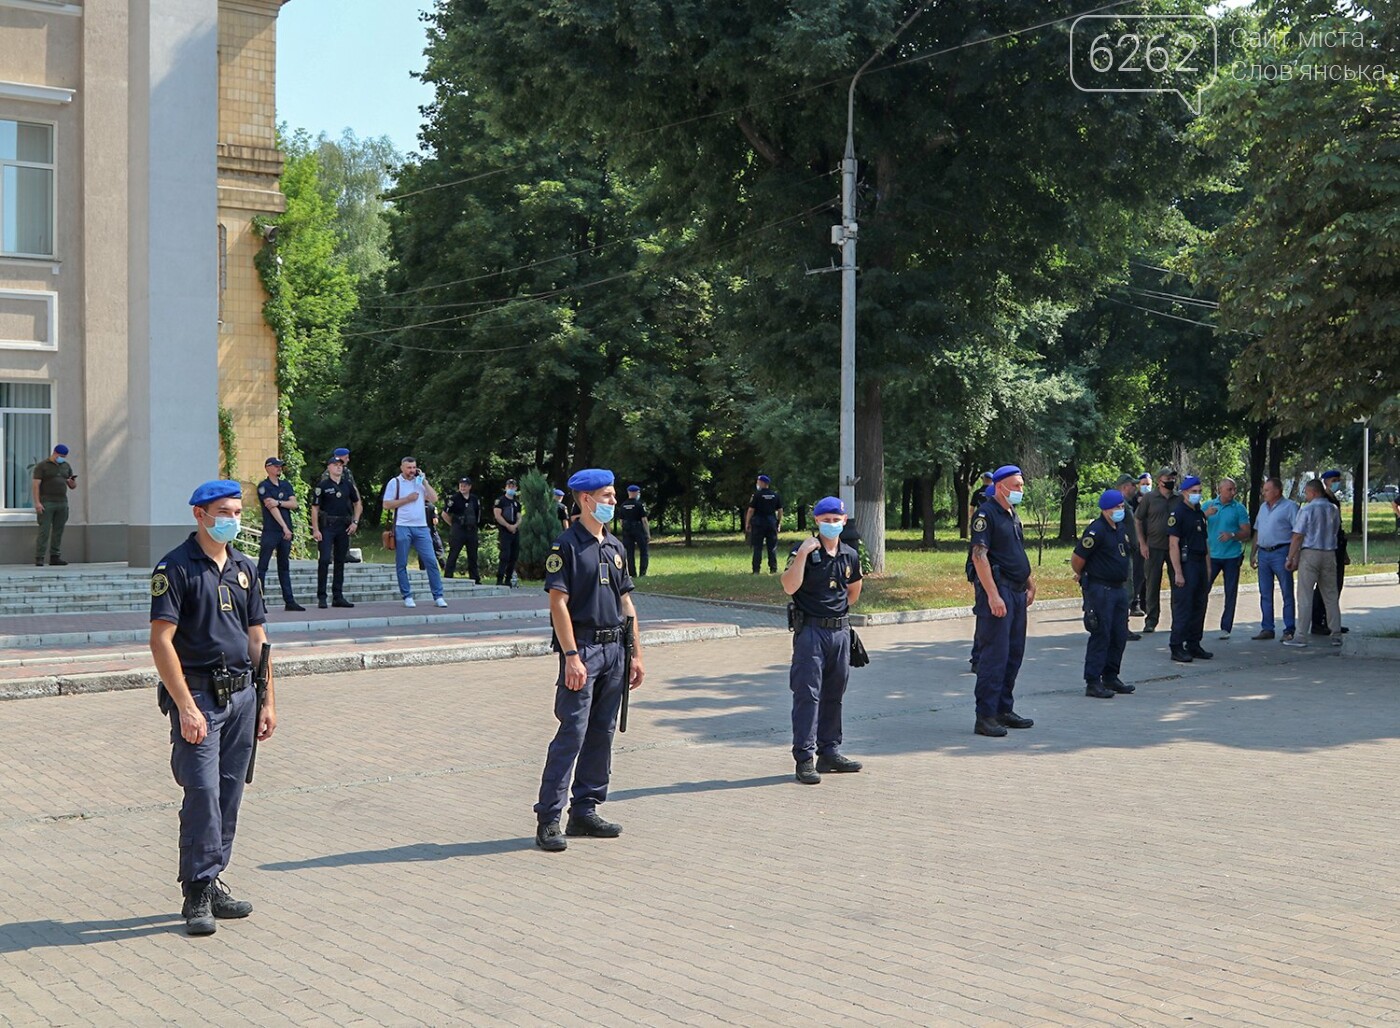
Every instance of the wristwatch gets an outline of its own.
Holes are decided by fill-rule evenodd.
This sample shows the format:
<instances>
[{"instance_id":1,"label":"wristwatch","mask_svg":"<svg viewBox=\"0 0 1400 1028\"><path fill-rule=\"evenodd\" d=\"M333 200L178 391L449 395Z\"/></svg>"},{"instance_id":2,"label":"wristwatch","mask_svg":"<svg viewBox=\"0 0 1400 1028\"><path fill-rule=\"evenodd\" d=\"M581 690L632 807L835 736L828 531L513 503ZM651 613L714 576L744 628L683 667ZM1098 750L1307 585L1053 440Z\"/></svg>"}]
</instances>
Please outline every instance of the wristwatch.
<instances>
[{"instance_id":1,"label":"wristwatch","mask_svg":"<svg viewBox=\"0 0 1400 1028\"><path fill-rule=\"evenodd\" d=\"M565 651L563 655L567 657L570 656L575 656L579 654L579 651L576 649L572 649L574 650Z\"/></svg>"}]
</instances>

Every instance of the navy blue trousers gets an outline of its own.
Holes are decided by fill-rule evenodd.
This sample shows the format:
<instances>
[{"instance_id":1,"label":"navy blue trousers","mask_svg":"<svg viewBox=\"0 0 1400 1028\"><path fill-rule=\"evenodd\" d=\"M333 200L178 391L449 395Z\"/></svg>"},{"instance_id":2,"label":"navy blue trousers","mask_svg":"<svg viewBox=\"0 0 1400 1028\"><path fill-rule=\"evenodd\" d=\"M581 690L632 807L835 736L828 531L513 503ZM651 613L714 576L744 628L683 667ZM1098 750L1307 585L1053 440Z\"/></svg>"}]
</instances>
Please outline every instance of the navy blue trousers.
<instances>
[{"instance_id":1,"label":"navy blue trousers","mask_svg":"<svg viewBox=\"0 0 1400 1028\"><path fill-rule=\"evenodd\" d=\"M587 815L606 800L610 775L611 748L624 689L623 672L624 649L621 642L599 644L579 644L579 651L587 672L587 681L579 692L564 687L564 658L561 654L554 709L559 727L548 749L538 801L534 808L540 825L559 819L571 794L570 813L575 816Z\"/></svg>"},{"instance_id":2,"label":"navy blue trousers","mask_svg":"<svg viewBox=\"0 0 1400 1028\"><path fill-rule=\"evenodd\" d=\"M1130 595L1128 585L1113 586L1085 579L1084 590L1085 610L1095 610L1098 616L1098 629L1091 633L1086 648L1084 675L1086 682L1097 682L1105 675L1120 675L1121 663L1127 639Z\"/></svg>"},{"instance_id":3,"label":"navy blue trousers","mask_svg":"<svg viewBox=\"0 0 1400 1028\"><path fill-rule=\"evenodd\" d=\"M266 574L271 558L275 555L281 593L285 603L294 603L290 572L290 562L291 540L285 539L281 529L264 530L260 540L260 551L257 572L261 588L266 599Z\"/></svg>"},{"instance_id":4,"label":"navy blue trousers","mask_svg":"<svg viewBox=\"0 0 1400 1028\"><path fill-rule=\"evenodd\" d=\"M1006 616L999 618L992 615L986 594L979 583L976 588L976 599L973 610L976 616L976 634L974 644L978 653L978 666L975 692L977 717L991 717L1014 712L1014 687L1024 655L1027 620L1027 592L1015 591L1007 584L999 584L998 589L1006 608Z\"/></svg>"},{"instance_id":5,"label":"navy blue trousers","mask_svg":"<svg viewBox=\"0 0 1400 1028\"><path fill-rule=\"evenodd\" d=\"M776 570L777 563L776 554L778 531L775 519L755 517L750 522L751 537L753 549L752 570L757 573L761 568L763 554L765 549L770 570Z\"/></svg>"},{"instance_id":6,"label":"navy blue trousers","mask_svg":"<svg viewBox=\"0 0 1400 1028\"><path fill-rule=\"evenodd\" d=\"M193 697L208 722L208 735L199 745L186 743L180 732L178 710L171 710L172 742L171 768L176 782L185 792L180 812L179 863L179 882L207 881L218 877L230 862L246 771L251 756L256 717L256 690L250 686L231 696L229 704L221 710L215 705L212 692L207 688L193 690Z\"/></svg>"},{"instance_id":7,"label":"navy blue trousers","mask_svg":"<svg viewBox=\"0 0 1400 1028\"><path fill-rule=\"evenodd\" d=\"M1210 583L1206 562L1202 560L1183 560L1184 586L1178 587L1175 582L1175 574L1172 570L1172 585L1171 600L1172 622L1170 645L1173 649L1199 647L1203 638Z\"/></svg>"},{"instance_id":8,"label":"navy blue trousers","mask_svg":"<svg viewBox=\"0 0 1400 1028\"><path fill-rule=\"evenodd\" d=\"M849 678L850 662L850 631L846 629L828 629L808 624L795 634L790 676L792 695L793 756L798 763L810 759L816 754L827 755L838 751L842 741L842 705Z\"/></svg>"}]
</instances>

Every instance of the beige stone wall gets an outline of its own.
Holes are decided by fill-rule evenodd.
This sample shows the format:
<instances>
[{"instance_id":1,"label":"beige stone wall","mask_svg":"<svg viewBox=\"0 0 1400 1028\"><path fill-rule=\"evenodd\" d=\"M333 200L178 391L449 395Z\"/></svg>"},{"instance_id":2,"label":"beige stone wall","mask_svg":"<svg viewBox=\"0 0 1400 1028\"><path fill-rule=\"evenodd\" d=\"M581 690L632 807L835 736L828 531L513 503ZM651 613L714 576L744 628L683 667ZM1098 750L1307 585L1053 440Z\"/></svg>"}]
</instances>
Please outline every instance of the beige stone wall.
<instances>
[{"instance_id":1,"label":"beige stone wall","mask_svg":"<svg viewBox=\"0 0 1400 1028\"><path fill-rule=\"evenodd\" d=\"M286 207L277 185L283 161L275 148L275 94L276 16L283 0L219 0L219 222L224 231L221 259L222 305L219 354L220 404L233 412L239 459L237 477L248 484L262 479L264 458L277 452L276 338L262 316L262 308L267 298L253 260L264 243L253 223L255 217L279 214Z\"/></svg>"}]
</instances>

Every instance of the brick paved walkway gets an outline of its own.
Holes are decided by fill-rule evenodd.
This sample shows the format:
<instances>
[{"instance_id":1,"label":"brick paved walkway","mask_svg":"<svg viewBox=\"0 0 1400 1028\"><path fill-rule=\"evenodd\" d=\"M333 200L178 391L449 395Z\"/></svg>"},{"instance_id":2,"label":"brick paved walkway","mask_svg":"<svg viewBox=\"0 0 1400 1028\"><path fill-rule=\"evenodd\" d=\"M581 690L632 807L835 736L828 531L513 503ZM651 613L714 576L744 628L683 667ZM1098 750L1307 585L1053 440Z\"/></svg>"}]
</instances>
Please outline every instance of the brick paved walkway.
<instances>
[{"instance_id":1,"label":"brick paved walkway","mask_svg":"<svg viewBox=\"0 0 1400 1028\"><path fill-rule=\"evenodd\" d=\"M1084 699L1078 673L1084 640L1072 611L1037 615L1018 708L1039 723L1002 741L973 737L964 621L865 629L875 663L852 676L845 746L868 770L811 788L793 784L787 744L786 635L657 647L614 759L615 794L604 811L627 826L621 840L576 840L562 856L533 850L531 805L551 724L549 658L288 679L281 697L282 728L262 752L228 879L258 910L203 941L182 936L174 881L175 799L163 726L146 691L28 700L0 709L0 1024L192 1024L239 1025L922 1025L1047 1024L1372 1025L1400 1022L1400 834L1393 792L1400 777L1400 702L1394 663L1231 640L1211 664L1169 665L1161 635L1131 645L1125 675L1140 691L1108 702ZM1394 623L1400 588L1367 585L1346 590L1352 623Z\"/></svg>"}]
</instances>

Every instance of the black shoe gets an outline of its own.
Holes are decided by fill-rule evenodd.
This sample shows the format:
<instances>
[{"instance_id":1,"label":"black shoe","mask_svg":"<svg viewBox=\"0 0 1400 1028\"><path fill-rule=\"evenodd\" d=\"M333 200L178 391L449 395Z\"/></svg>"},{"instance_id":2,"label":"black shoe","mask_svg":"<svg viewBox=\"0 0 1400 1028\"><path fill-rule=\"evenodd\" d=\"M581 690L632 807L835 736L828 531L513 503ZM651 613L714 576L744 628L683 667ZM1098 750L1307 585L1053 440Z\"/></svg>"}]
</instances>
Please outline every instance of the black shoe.
<instances>
[{"instance_id":1,"label":"black shoe","mask_svg":"<svg viewBox=\"0 0 1400 1028\"><path fill-rule=\"evenodd\" d=\"M760 573L760 569L755 568L751 573L755 575L761 574Z\"/></svg>"},{"instance_id":2,"label":"black shoe","mask_svg":"<svg viewBox=\"0 0 1400 1028\"><path fill-rule=\"evenodd\" d=\"M1098 681L1086 681L1085 696L1093 698L1113 698L1116 694L1113 690L1102 683Z\"/></svg>"},{"instance_id":3,"label":"black shoe","mask_svg":"<svg viewBox=\"0 0 1400 1028\"><path fill-rule=\"evenodd\" d=\"M1156 631L1156 624L1145 624L1140 631L1144 634L1150 634Z\"/></svg>"},{"instance_id":4,"label":"black shoe","mask_svg":"<svg viewBox=\"0 0 1400 1028\"><path fill-rule=\"evenodd\" d=\"M211 899L211 910L214 917L222 919L236 919L248 917L253 912L253 905L248 901L233 899L227 886L218 878L211 885L210 893Z\"/></svg>"},{"instance_id":5,"label":"black shoe","mask_svg":"<svg viewBox=\"0 0 1400 1028\"><path fill-rule=\"evenodd\" d=\"M45 561L41 559L36 559L35 566L41 567L45 566Z\"/></svg>"},{"instance_id":6,"label":"black shoe","mask_svg":"<svg viewBox=\"0 0 1400 1028\"><path fill-rule=\"evenodd\" d=\"M1142 639L1142 635L1138 633L1130 632L1125 636L1128 641L1139 641Z\"/></svg>"},{"instance_id":7,"label":"black shoe","mask_svg":"<svg viewBox=\"0 0 1400 1028\"><path fill-rule=\"evenodd\" d=\"M1002 737L1007 735L1007 729L994 717L978 717L975 722L974 733L980 735L994 737Z\"/></svg>"},{"instance_id":8,"label":"black shoe","mask_svg":"<svg viewBox=\"0 0 1400 1028\"><path fill-rule=\"evenodd\" d=\"M1184 649L1175 647L1171 649L1171 660L1176 662L1189 663L1193 661L1192 655Z\"/></svg>"},{"instance_id":9,"label":"black shoe","mask_svg":"<svg viewBox=\"0 0 1400 1028\"><path fill-rule=\"evenodd\" d=\"M538 826L535 840L538 847L548 852L561 852L567 849L567 842L560 830L559 822L555 820Z\"/></svg>"},{"instance_id":10,"label":"black shoe","mask_svg":"<svg viewBox=\"0 0 1400 1028\"><path fill-rule=\"evenodd\" d=\"M284 607L285 610L291 612L301 612L306 610L305 607L294 601L287 601Z\"/></svg>"},{"instance_id":11,"label":"black shoe","mask_svg":"<svg viewBox=\"0 0 1400 1028\"><path fill-rule=\"evenodd\" d=\"M1110 689L1115 693L1124 694L1132 694L1135 690L1135 686L1123 682L1119 676L1115 675L1105 675L1102 680L1104 686Z\"/></svg>"},{"instance_id":12,"label":"black shoe","mask_svg":"<svg viewBox=\"0 0 1400 1028\"><path fill-rule=\"evenodd\" d=\"M996 719L1001 726L1011 729L1028 729L1034 726L1034 720L1027 718L1017 715L1014 711L1003 714L999 714Z\"/></svg>"},{"instance_id":13,"label":"black shoe","mask_svg":"<svg viewBox=\"0 0 1400 1028\"><path fill-rule=\"evenodd\" d=\"M50 566L67 566L69 562L60 558L52 557L49 561Z\"/></svg>"},{"instance_id":14,"label":"black shoe","mask_svg":"<svg viewBox=\"0 0 1400 1028\"><path fill-rule=\"evenodd\" d=\"M345 608L352 608L356 605L343 597L335 597L332 602L332 607Z\"/></svg>"},{"instance_id":15,"label":"black shoe","mask_svg":"<svg viewBox=\"0 0 1400 1028\"><path fill-rule=\"evenodd\" d=\"M317 604L319 609L327 609L329 605L327 600L323 597L317 599L318 600Z\"/></svg>"},{"instance_id":16,"label":"black shoe","mask_svg":"<svg viewBox=\"0 0 1400 1028\"><path fill-rule=\"evenodd\" d=\"M1140 607L1135 605L1129 610L1130 617L1146 617L1146 611Z\"/></svg>"},{"instance_id":17,"label":"black shoe","mask_svg":"<svg viewBox=\"0 0 1400 1028\"><path fill-rule=\"evenodd\" d=\"M861 762L846 757L838 752L832 752L825 755L819 755L816 759L816 771L823 773L855 773L861 771L863 766Z\"/></svg>"},{"instance_id":18,"label":"black shoe","mask_svg":"<svg viewBox=\"0 0 1400 1028\"><path fill-rule=\"evenodd\" d=\"M976 675L978 672L978 663L974 661L969 661L970 669L970 673Z\"/></svg>"},{"instance_id":19,"label":"black shoe","mask_svg":"<svg viewBox=\"0 0 1400 1028\"><path fill-rule=\"evenodd\" d=\"M820 784L822 779L812 758L796 763L795 779L798 783L809 785Z\"/></svg>"},{"instance_id":20,"label":"black shoe","mask_svg":"<svg viewBox=\"0 0 1400 1028\"><path fill-rule=\"evenodd\" d=\"M1275 632L1272 630L1261 630L1259 633L1252 637L1251 637L1253 641L1264 641L1273 640L1275 637Z\"/></svg>"},{"instance_id":21,"label":"black shoe","mask_svg":"<svg viewBox=\"0 0 1400 1028\"><path fill-rule=\"evenodd\" d=\"M565 829L565 834L572 837L582 836L600 838L616 838L622 833L622 827L618 824L607 821L594 811L586 814L576 816L572 815L568 818Z\"/></svg>"},{"instance_id":22,"label":"black shoe","mask_svg":"<svg viewBox=\"0 0 1400 1028\"><path fill-rule=\"evenodd\" d=\"M197 936L212 935L217 929L212 908L213 882L197 882L184 884L185 898L182 910L182 915L186 922L186 931L188 935Z\"/></svg>"},{"instance_id":23,"label":"black shoe","mask_svg":"<svg viewBox=\"0 0 1400 1028\"><path fill-rule=\"evenodd\" d=\"M1205 650L1200 645L1194 645L1189 648L1188 652L1193 658L1203 660L1208 660L1213 658L1213 654Z\"/></svg>"},{"instance_id":24,"label":"black shoe","mask_svg":"<svg viewBox=\"0 0 1400 1028\"><path fill-rule=\"evenodd\" d=\"M363 562L362 558L351 555L347 557L345 563L356 564Z\"/></svg>"}]
</instances>

